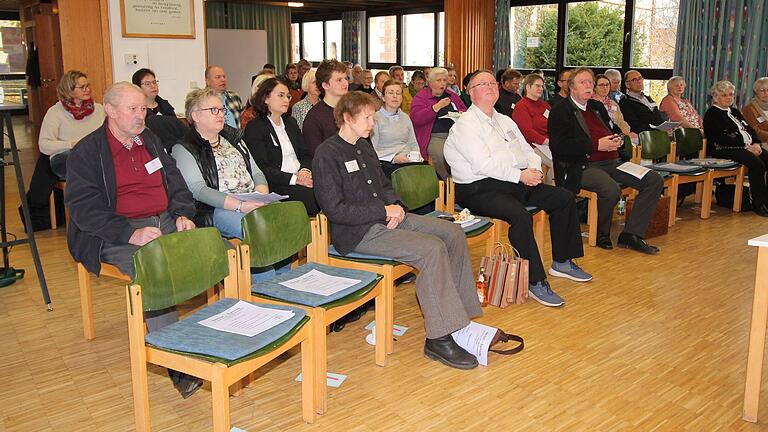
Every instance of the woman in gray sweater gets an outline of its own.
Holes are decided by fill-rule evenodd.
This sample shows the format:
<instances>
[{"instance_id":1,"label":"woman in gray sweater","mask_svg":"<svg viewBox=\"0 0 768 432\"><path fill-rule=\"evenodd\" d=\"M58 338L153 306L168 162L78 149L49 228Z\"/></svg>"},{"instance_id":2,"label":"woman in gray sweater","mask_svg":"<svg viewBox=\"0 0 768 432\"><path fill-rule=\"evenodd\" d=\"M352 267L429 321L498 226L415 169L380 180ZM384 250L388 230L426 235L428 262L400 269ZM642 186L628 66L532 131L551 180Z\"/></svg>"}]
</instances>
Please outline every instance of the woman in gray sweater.
<instances>
[{"instance_id":1,"label":"woman in gray sweater","mask_svg":"<svg viewBox=\"0 0 768 432\"><path fill-rule=\"evenodd\" d=\"M385 174L388 178L394 170L406 164L423 162L410 117L400 109L403 97L403 88L399 81L389 80L384 83L383 90L384 97L382 106L374 115L374 126L370 139Z\"/></svg>"}]
</instances>

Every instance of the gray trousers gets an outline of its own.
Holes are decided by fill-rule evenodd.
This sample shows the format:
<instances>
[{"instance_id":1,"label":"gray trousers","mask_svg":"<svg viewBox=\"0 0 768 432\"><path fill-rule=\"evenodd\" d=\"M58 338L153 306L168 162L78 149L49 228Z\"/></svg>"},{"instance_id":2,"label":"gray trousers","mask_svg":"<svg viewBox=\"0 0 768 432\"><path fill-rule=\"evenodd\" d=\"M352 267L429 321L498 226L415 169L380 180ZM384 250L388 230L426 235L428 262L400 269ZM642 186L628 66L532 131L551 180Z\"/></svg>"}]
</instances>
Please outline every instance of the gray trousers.
<instances>
[{"instance_id":1,"label":"gray trousers","mask_svg":"<svg viewBox=\"0 0 768 432\"><path fill-rule=\"evenodd\" d=\"M132 255L138 250L140 246L124 243L113 243L105 242L102 248L101 255L101 261L114 265L120 269L120 271L134 278L136 273ZM160 215L142 218L127 219L128 224L132 227L136 229L147 227L159 227L164 235L177 231L175 221L166 211ZM178 312L174 309L163 309L165 310L145 312L145 317L148 329L150 332L161 328L178 320Z\"/></svg>"},{"instance_id":2,"label":"gray trousers","mask_svg":"<svg viewBox=\"0 0 768 432\"><path fill-rule=\"evenodd\" d=\"M444 159L444 147L448 134L446 133L432 133L428 146L428 155L430 156L432 164L436 171L439 177L443 180L447 179L450 174L448 166Z\"/></svg>"},{"instance_id":3,"label":"gray trousers","mask_svg":"<svg viewBox=\"0 0 768 432\"><path fill-rule=\"evenodd\" d=\"M611 226L613 210L620 198L621 188L618 183L634 188L639 192L634 202L631 215L627 218L623 232L643 237L647 229L654 212L664 186L664 182L661 176L654 171L648 172L641 180L615 168L622 163L618 160L590 162L582 174L582 188L597 193L598 197L598 238L609 237Z\"/></svg>"},{"instance_id":4,"label":"gray trousers","mask_svg":"<svg viewBox=\"0 0 768 432\"><path fill-rule=\"evenodd\" d=\"M419 270L416 282L416 294L425 320L426 338L433 339L447 335L468 325L470 318L482 315L482 310L480 306L474 285L474 278L466 238L459 225L436 218L407 213L405 220L395 229L387 229L385 225L377 224L372 226L354 250L355 252L388 257L412 266Z\"/></svg>"}]
</instances>

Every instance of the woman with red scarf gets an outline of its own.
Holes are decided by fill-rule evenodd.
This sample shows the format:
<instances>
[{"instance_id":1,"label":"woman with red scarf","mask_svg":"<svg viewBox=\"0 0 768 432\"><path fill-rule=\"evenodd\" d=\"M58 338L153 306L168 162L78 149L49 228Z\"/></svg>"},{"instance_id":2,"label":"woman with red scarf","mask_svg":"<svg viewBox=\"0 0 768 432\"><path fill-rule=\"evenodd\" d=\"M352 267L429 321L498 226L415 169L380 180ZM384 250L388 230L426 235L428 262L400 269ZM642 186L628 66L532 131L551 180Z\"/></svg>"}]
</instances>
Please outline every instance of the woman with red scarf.
<instances>
[{"instance_id":1,"label":"woman with red scarf","mask_svg":"<svg viewBox=\"0 0 768 432\"><path fill-rule=\"evenodd\" d=\"M62 179L66 178L66 162L70 149L81 139L101 126L105 118L105 113L101 104L95 103L91 97L91 89L86 75L82 72L75 70L70 70L63 75L58 85L57 90L59 101L47 111L42 123L39 138L40 152L49 156L51 169L55 175Z\"/></svg>"}]
</instances>

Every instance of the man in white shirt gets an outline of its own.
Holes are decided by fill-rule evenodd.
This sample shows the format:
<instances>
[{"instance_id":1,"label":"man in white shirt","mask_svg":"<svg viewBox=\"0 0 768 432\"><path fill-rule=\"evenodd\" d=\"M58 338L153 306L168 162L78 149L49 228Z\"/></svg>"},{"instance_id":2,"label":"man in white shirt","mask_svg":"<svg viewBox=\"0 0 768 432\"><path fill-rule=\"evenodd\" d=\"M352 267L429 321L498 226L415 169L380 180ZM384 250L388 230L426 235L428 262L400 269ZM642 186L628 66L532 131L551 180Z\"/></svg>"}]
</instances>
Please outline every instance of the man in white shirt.
<instances>
[{"instance_id":1,"label":"man in white shirt","mask_svg":"<svg viewBox=\"0 0 768 432\"><path fill-rule=\"evenodd\" d=\"M543 184L540 156L536 155L511 118L500 114L493 108L499 96L498 86L492 73L480 70L470 79L468 90L473 104L452 127L445 145L445 160L450 165L456 188L457 202L476 214L501 219L509 223L508 239L522 257L529 260L529 295L546 306L562 306L565 302L549 286L533 233L531 216L525 207L534 206L549 213L551 231L553 262L548 274L583 282L593 279L572 260L584 255L574 196L567 190Z\"/></svg>"}]
</instances>

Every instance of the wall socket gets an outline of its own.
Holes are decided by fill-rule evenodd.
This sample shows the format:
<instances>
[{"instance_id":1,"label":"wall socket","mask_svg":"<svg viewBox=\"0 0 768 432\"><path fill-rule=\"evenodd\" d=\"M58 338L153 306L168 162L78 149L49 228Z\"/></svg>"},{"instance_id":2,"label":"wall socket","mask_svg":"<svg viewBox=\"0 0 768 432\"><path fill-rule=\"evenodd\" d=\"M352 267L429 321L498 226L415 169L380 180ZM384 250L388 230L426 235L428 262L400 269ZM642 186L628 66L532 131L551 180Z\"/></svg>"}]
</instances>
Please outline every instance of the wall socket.
<instances>
[{"instance_id":1,"label":"wall socket","mask_svg":"<svg viewBox=\"0 0 768 432\"><path fill-rule=\"evenodd\" d=\"M138 63L138 55L136 54L131 53L127 53L125 54L124 55L124 60L126 65L137 65Z\"/></svg>"}]
</instances>

